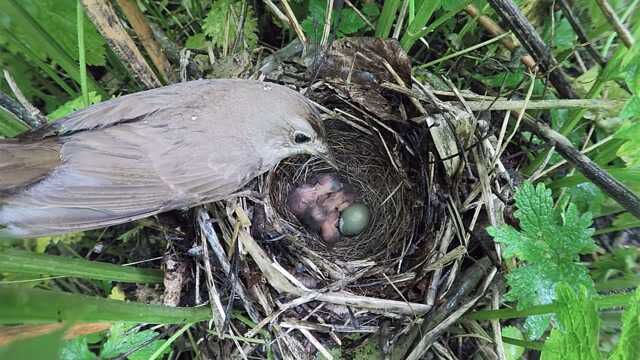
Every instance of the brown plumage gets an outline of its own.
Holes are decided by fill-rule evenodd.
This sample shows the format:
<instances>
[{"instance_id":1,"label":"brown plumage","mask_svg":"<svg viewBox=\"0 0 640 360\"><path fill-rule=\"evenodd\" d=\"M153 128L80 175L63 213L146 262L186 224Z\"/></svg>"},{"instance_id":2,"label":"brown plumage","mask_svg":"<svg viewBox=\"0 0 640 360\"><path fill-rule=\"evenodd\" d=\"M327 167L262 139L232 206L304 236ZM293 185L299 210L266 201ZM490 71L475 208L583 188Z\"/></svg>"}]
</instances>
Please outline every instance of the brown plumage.
<instances>
[{"instance_id":1,"label":"brown plumage","mask_svg":"<svg viewBox=\"0 0 640 360\"><path fill-rule=\"evenodd\" d=\"M173 209L188 207L229 197L256 176L272 168L284 158L298 154L327 155L328 149L322 124L313 107L299 94L283 86L246 80L199 80L146 91L121 97L87 108L14 140L0 140L0 236L15 236L30 237L97 228L126 222Z\"/></svg>"}]
</instances>

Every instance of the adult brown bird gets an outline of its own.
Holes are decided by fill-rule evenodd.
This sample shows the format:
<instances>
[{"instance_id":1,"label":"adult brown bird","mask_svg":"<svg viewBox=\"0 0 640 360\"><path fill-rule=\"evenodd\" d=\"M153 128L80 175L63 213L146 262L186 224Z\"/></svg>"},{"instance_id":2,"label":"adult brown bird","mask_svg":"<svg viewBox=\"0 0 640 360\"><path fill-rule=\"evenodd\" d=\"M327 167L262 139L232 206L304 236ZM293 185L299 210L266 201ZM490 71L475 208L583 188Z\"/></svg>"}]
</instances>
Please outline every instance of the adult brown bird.
<instances>
[{"instance_id":1,"label":"adult brown bird","mask_svg":"<svg viewBox=\"0 0 640 360\"><path fill-rule=\"evenodd\" d=\"M0 141L0 237L31 237L98 228L127 222L169 210L193 206L230 197L256 176L273 168L282 159L299 154L327 157L329 152L322 123L314 107L299 93L280 85L244 80L199 80L164 87L120 97L85 109L15 139Z\"/></svg>"}]
</instances>

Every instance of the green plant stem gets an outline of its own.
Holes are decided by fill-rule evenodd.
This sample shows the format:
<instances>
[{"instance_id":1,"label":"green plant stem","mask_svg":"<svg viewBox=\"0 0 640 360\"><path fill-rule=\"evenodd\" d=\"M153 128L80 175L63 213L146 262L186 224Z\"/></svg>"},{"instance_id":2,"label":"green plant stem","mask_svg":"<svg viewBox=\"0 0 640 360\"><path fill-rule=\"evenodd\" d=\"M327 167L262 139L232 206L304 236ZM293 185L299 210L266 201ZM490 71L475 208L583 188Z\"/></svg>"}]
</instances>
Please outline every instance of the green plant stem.
<instances>
[{"instance_id":1,"label":"green plant stem","mask_svg":"<svg viewBox=\"0 0 640 360\"><path fill-rule=\"evenodd\" d=\"M513 309L483 310L474 312L467 315L465 317L472 320L490 320L499 319L503 320L515 318L518 318L557 312L557 305L552 303L553 304L538 305L528 308L520 310ZM599 310L627 305L632 298L633 293L626 294L620 294L596 297L594 301Z\"/></svg>"},{"instance_id":2,"label":"green plant stem","mask_svg":"<svg viewBox=\"0 0 640 360\"><path fill-rule=\"evenodd\" d=\"M621 289L632 288L640 286L640 276L634 275L630 275L619 279L610 280L602 282L596 283L595 286L596 290L600 291Z\"/></svg>"},{"instance_id":3,"label":"green plant stem","mask_svg":"<svg viewBox=\"0 0 640 360\"><path fill-rule=\"evenodd\" d=\"M477 44L457 52L450 54L427 63L419 66L418 65L417 69L423 69L437 64L442 62L459 56L468 53L477 49L491 44L492 43L496 42L505 37L511 35L510 31L499 35L489 40Z\"/></svg>"},{"instance_id":4,"label":"green plant stem","mask_svg":"<svg viewBox=\"0 0 640 360\"><path fill-rule=\"evenodd\" d=\"M180 329L176 332L156 350L149 358L149 360L154 360L161 356L168 347L178 338L186 331L195 324L195 322L191 322L191 323L185 325Z\"/></svg>"},{"instance_id":5,"label":"green plant stem","mask_svg":"<svg viewBox=\"0 0 640 360\"><path fill-rule=\"evenodd\" d=\"M502 340L505 344L506 343L527 348L541 351L544 345L542 342L533 341L529 341L518 339L502 336Z\"/></svg>"},{"instance_id":6,"label":"green plant stem","mask_svg":"<svg viewBox=\"0 0 640 360\"><path fill-rule=\"evenodd\" d=\"M26 251L12 249L0 252L0 272L40 275L68 276L88 279L114 281L137 283L158 283L163 281L163 275L161 271L156 269L147 269L123 266L60 256L38 254Z\"/></svg>"},{"instance_id":7,"label":"green plant stem","mask_svg":"<svg viewBox=\"0 0 640 360\"><path fill-rule=\"evenodd\" d=\"M125 321L155 324L182 324L211 319L211 312L210 307L185 308L151 305L100 298L83 295L29 288L9 287L0 286L0 324L37 323L44 323L68 321L85 322L114 321Z\"/></svg>"},{"instance_id":8,"label":"green plant stem","mask_svg":"<svg viewBox=\"0 0 640 360\"><path fill-rule=\"evenodd\" d=\"M599 73L594 83L589 90L586 98L591 99L596 97L603 90L605 83L611 80L615 74L621 70L622 60L629 50L625 46L620 46L608 62L606 66ZM569 120L564 123L559 132L566 136L572 132L582 119L587 109L581 109L571 113ZM523 173L528 176L534 173L543 162L547 156L548 152L553 150L546 150L537 155L535 159L524 169ZM636 24L632 34L634 38L640 38L640 24Z\"/></svg>"},{"instance_id":9,"label":"green plant stem","mask_svg":"<svg viewBox=\"0 0 640 360\"><path fill-rule=\"evenodd\" d=\"M86 61L85 55L84 28L84 13L82 4L81 0L77 0L77 31L78 37L79 59L79 63L80 82L84 107L90 106L89 100L87 80Z\"/></svg>"},{"instance_id":10,"label":"green plant stem","mask_svg":"<svg viewBox=\"0 0 640 360\"><path fill-rule=\"evenodd\" d=\"M617 36L617 32L614 31L608 38L602 50L601 54L603 58L606 58L610 47ZM628 7L627 5L627 10L626 10L621 18L621 21L626 21L627 19L633 12L640 2L640 0L634 0Z\"/></svg>"},{"instance_id":11,"label":"green plant stem","mask_svg":"<svg viewBox=\"0 0 640 360\"><path fill-rule=\"evenodd\" d=\"M414 20L410 23L409 23L405 32L401 38L400 42L403 49L408 52L415 43L422 36L419 36L423 28L432 16L434 11L440 6L440 1L427 1L422 2L416 13Z\"/></svg>"},{"instance_id":12,"label":"green plant stem","mask_svg":"<svg viewBox=\"0 0 640 360\"><path fill-rule=\"evenodd\" d=\"M453 9L448 11L444 14L440 16L425 28L420 31L415 37L414 43L419 39L424 36L430 33L460 12L465 9L465 7L472 1L465 1ZM409 24L413 21L410 17ZM413 44L410 45L413 46Z\"/></svg>"},{"instance_id":13,"label":"green plant stem","mask_svg":"<svg viewBox=\"0 0 640 360\"><path fill-rule=\"evenodd\" d=\"M401 0L390 0L385 2L380 16L376 25L375 36L382 38L388 38L391 32L392 26L396 18L396 14L401 3Z\"/></svg>"}]
</instances>

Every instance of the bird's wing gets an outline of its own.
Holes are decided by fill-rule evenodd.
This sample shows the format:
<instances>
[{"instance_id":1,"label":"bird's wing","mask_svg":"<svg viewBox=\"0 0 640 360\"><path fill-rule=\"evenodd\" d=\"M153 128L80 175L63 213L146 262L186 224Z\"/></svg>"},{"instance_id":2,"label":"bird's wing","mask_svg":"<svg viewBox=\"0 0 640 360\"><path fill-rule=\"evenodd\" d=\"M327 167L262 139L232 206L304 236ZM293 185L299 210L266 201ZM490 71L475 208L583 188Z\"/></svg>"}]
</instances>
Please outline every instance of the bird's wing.
<instances>
[{"instance_id":1,"label":"bird's wing","mask_svg":"<svg viewBox=\"0 0 640 360\"><path fill-rule=\"evenodd\" d=\"M158 88L122 96L91 106L28 133L24 134L23 138L36 139L58 135L69 135L77 132L110 127L118 124L154 118L154 114L177 107L189 107L207 102L201 98L212 88L212 82L208 80L197 80Z\"/></svg>"},{"instance_id":2,"label":"bird's wing","mask_svg":"<svg viewBox=\"0 0 640 360\"><path fill-rule=\"evenodd\" d=\"M154 115L169 118L162 121L134 122L74 135L67 138L62 148L63 164L43 180L10 199L0 209L0 222L8 226L8 231L18 236L35 236L96 228L122 223L172 209L191 206L225 197L234 192L257 174L261 167L256 155L248 148L224 145L229 143L210 133L179 121L171 121L172 114L160 112Z\"/></svg>"}]
</instances>

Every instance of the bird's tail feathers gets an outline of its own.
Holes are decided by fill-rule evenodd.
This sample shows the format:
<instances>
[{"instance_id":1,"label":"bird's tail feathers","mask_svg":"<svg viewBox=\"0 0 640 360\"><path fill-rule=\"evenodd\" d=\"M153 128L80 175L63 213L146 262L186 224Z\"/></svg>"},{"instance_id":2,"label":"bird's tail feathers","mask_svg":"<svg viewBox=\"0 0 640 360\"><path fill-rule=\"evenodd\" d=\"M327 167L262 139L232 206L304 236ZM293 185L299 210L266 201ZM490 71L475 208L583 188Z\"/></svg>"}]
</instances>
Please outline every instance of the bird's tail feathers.
<instances>
[{"instance_id":1,"label":"bird's tail feathers","mask_svg":"<svg viewBox=\"0 0 640 360\"><path fill-rule=\"evenodd\" d=\"M51 172L60 162L60 144L54 140L46 140L24 143L11 140L0 140L0 193L17 189L33 183L41 179Z\"/></svg>"}]
</instances>

